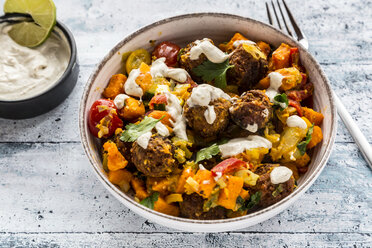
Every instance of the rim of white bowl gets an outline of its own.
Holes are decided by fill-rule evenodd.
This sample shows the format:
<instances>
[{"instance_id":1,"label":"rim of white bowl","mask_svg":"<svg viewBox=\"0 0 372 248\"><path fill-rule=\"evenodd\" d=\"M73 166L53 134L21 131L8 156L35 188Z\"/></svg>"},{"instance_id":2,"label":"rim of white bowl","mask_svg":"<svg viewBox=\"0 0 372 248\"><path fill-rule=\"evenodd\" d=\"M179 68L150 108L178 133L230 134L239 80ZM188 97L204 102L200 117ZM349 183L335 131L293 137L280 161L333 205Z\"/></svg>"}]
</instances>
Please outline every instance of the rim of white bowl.
<instances>
[{"instance_id":1,"label":"rim of white bowl","mask_svg":"<svg viewBox=\"0 0 372 248\"><path fill-rule=\"evenodd\" d=\"M251 225L259 223L272 217L282 211L299 197L310 187L320 174L329 158L335 140L337 123L337 114L329 81L316 60L303 46L291 37L270 25L264 23L250 18L232 14L212 12L202 12L189 14L179 15L160 20L145 26L130 34L116 45L101 61L96 67L88 80L84 90L80 104L79 119L80 136L84 150L97 176L104 185L108 188L111 193L129 208L140 215L144 214L149 219L152 214L160 219L152 220L161 224L171 221L176 225L174 228L186 230L178 224L188 224L201 227L203 231L210 229L206 226L215 225L221 226L221 227L215 226L212 231L229 230L233 230L243 228L249 226L243 224L245 222ZM224 18L234 19L251 22L257 25L261 25L274 31L290 40L302 49L307 55L324 82L331 105L330 110L332 118L331 122L331 133L329 141L326 145L325 151L319 163L319 166L313 171L312 176L305 181L294 191L289 195L278 202L265 208L240 217L214 220L198 220L172 216L164 214L148 208L140 204L119 189L109 181L93 158L87 140L87 136L89 132L86 123L86 102L93 83L100 72L110 58L123 46L134 37L154 27L181 19L194 18L203 16L214 16ZM222 228L222 224L233 224L241 223L241 226L228 227Z\"/></svg>"}]
</instances>

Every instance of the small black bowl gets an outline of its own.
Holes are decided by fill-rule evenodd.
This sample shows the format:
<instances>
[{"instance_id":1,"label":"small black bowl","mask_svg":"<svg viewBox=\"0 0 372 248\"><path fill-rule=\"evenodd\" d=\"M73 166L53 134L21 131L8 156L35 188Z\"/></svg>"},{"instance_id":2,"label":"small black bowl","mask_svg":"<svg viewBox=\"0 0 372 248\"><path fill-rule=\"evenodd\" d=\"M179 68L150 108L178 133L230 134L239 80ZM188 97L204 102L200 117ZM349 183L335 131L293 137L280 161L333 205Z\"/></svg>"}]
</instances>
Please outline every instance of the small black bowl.
<instances>
[{"instance_id":1,"label":"small black bowl","mask_svg":"<svg viewBox=\"0 0 372 248\"><path fill-rule=\"evenodd\" d=\"M79 72L79 68L76 44L73 35L65 25L57 21L56 27L58 28L65 37L70 47L71 54L68 66L63 74L52 87L38 95L22 100L8 101L0 100L0 118L15 119L24 119L34 117L40 115L49 111L56 107L64 101L71 92L76 84ZM29 17L24 15L14 14L8 14L0 17L0 22L16 23L24 20Z\"/></svg>"}]
</instances>

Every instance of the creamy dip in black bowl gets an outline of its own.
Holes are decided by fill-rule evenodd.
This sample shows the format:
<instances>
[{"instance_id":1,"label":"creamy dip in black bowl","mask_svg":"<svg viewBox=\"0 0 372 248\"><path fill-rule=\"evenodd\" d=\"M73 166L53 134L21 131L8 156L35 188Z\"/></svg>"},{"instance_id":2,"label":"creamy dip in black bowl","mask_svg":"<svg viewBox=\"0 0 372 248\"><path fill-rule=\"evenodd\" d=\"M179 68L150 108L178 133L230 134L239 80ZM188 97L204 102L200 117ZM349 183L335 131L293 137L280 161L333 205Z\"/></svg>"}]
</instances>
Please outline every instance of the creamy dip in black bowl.
<instances>
[{"instance_id":1,"label":"creamy dip in black bowl","mask_svg":"<svg viewBox=\"0 0 372 248\"><path fill-rule=\"evenodd\" d=\"M54 108L64 101L71 92L76 84L79 72L76 44L72 34L65 25L58 21L50 37L46 42L35 48L31 49L19 46L6 36L6 29L10 27L12 23L16 23L22 21L27 20L27 16L16 14L8 14L0 17L0 24L1 32L0 40L6 47L0 60L2 73L0 77L0 118L15 119L22 119L34 117L47 112Z\"/></svg>"}]
</instances>

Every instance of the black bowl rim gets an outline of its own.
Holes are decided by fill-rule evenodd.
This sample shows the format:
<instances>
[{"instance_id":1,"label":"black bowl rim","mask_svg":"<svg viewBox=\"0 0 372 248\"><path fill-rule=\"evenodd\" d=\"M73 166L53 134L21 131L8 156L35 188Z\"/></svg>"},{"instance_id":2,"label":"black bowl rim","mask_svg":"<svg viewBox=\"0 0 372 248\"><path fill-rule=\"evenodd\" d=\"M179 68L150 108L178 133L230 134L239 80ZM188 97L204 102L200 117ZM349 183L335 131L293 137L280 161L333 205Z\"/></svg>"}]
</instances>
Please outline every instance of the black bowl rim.
<instances>
[{"instance_id":1,"label":"black bowl rim","mask_svg":"<svg viewBox=\"0 0 372 248\"><path fill-rule=\"evenodd\" d=\"M286 202L293 202L293 198L298 197L304 193L314 182L324 168L330 156L336 135L337 125L337 112L329 81L326 76L317 60L297 41L283 32L273 27L273 26L251 18L233 14L214 12L197 12L199 13L184 14L162 19L145 26L128 35L110 50L94 69L84 89L80 104L79 117L79 126L82 145L91 165L100 181L108 188L111 193L115 193L115 197L120 196L120 202L124 200L133 207L124 204L129 208L136 207L146 212L157 216L162 219L167 219L170 221L187 223L201 225L216 225L242 221L251 218L261 216L263 217L261 220L255 222L256 224L266 220L271 216L266 218L262 215L280 207ZM316 69L325 83L327 94L329 97L331 105L330 107L333 118L331 122L331 129L330 139L326 147L325 151L319 162L320 166L313 172L314 177L310 178L306 181L288 196L276 203L260 210L248 214L243 216L232 218L216 220L198 220L172 216L155 211L144 206L135 201L125 193L109 182L107 178L103 176L100 170L94 166L95 162L94 158L90 154L90 148L87 142L88 139L85 134L86 115L85 111L86 107L86 101L94 80L100 72L101 69L114 54L126 43L134 37L156 26L178 20L203 16L213 16L248 21L264 26L274 31L282 36L286 37L303 50L314 64ZM276 213L272 215L278 215ZM284 207L281 211L285 209Z\"/></svg>"},{"instance_id":2,"label":"black bowl rim","mask_svg":"<svg viewBox=\"0 0 372 248\"><path fill-rule=\"evenodd\" d=\"M65 81L65 80L72 72L72 70L77 60L77 49L75 40L73 35L71 31L61 22L57 20L56 25L63 33L68 42L71 51L70 58L68 65L61 77L57 80L51 88L36 95L25 99L15 100L0 100L0 104L3 103L26 103L31 102L35 99L40 97L40 96L49 94L49 92L53 91L57 86L58 85ZM28 15L18 14L6 14L1 16L0 15L0 19L4 20L5 19L15 18L28 17Z\"/></svg>"}]
</instances>

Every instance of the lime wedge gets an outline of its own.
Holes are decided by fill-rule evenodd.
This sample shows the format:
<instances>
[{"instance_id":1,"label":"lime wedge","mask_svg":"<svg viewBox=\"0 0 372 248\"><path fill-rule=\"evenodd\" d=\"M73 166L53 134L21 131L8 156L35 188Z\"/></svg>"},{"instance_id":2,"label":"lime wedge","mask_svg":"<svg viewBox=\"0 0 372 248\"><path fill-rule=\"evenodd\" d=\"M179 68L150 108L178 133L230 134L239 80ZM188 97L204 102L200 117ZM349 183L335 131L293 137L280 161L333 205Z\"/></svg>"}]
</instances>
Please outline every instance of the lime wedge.
<instances>
[{"instance_id":1,"label":"lime wedge","mask_svg":"<svg viewBox=\"0 0 372 248\"><path fill-rule=\"evenodd\" d=\"M56 23L56 8L52 0L7 0L4 5L4 13L19 13L26 14L30 14L35 23L31 22L23 22L13 25L9 32L9 36L16 42L22 46L33 47L37 46L41 44L48 38Z\"/></svg>"},{"instance_id":2,"label":"lime wedge","mask_svg":"<svg viewBox=\"0 0 372 248\"><path fill-rule=\"evenodd\" d=\"M48 37L49 35L48 30L45 29L32 22L22 22L13 25L11 30L8 33L10 37L20 45L23 46L30 47L34 47L39 45L45 41Z\"/></svg>"}]
</instances>

